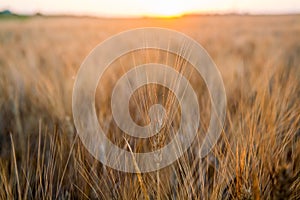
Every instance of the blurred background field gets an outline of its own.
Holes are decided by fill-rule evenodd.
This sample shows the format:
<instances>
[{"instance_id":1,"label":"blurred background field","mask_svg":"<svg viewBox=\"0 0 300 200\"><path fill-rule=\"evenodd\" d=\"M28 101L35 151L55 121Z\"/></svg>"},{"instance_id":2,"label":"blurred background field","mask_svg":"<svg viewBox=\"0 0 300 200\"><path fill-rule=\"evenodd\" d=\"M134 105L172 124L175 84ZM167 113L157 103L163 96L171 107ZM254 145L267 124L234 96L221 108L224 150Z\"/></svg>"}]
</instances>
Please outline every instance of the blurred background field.
<instances>
[{"instance_id":1,"label":"blurred background field","mask_svg":"<svg viewBox=\"0 0 300 200\"><path fill-rule=\"evenodd\" d=\"M300 29L300 15L256 15L189 15L182 17L166 19L145 18L117 19L86 17L49 17L45 16L0 18L0 199L96 199L137 199L141 198L160 199L261 199L300 199L300 193ZM119 172L106 167L89 155L77 137L72 117L72 91L77 72L81 63L91 50L102 41L119 32L140 27L161 27L173 29L184 33L196 40L205 48L217 65L223 78L227 95L227 113L225 127L219 142L209 156L202 160L197 157L198 144L196 142L187 153L171 166L161 170L159 179L156 172L138 175ZM99 106L100 117L107 108ZM110 127L112 122L101 122Z\"/></svg>"}]
</instances>

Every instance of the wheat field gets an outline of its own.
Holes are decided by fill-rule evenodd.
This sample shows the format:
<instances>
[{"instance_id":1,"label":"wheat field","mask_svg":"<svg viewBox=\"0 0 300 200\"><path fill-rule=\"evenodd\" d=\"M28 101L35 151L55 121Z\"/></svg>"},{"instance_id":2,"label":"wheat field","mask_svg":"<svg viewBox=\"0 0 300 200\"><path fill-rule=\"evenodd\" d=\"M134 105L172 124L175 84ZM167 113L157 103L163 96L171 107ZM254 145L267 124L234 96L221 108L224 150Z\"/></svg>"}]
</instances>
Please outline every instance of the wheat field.
<instances>
[{"instance_id":1,"label":"wheat field","mask_svg":"<svg viewBox=\"0 0 300 200\"><path fill-rule=\"evenodd\" d=\"M300 199L300 32L300 15L264 16L240 16L236 15L220 16L207 16L189 16L171 19L112 19L85 17L48 17L38 16L26 18L0 19L0 199L256 199ZM218 142L206 158L199 158L198 154L200 141L196 140L184 155L171 165L156 172L146 173L126 173L117 171L103 165L89 154L77 136L72 114L72 91L77 72L83 60L94 47L109 37L122 31L142 27L161 27L180 31L193 38L205 48L219 68L224 82L227 98L227 108L224 128ZM120 146L127 148L120 131L112 119L108 104L113 81L122 74L120 69L106 72L108 79L99 84L96 95L98 122L108 130L110 139ZM199 91L199 103L201 111L201 128L207 128L209 117L209 100L206 88L201 81L194 81L195 89ZM172 138L169 134L162 143L160 138L153 138L153 141L129 140L135 151L147 151L158 148ZM164 88L150 86L144 90L138 91L132 107L146 99L151 99L151 95L158 92L167 93ZM150 58L143 52L137 52L141 63ZM169 95L165 103L169 105L175 104L174 96ZM148 114L144 113L140 116L132 116L137 119L146 119ZM176 114L172 128L178 125L178 118ZM130 65L130 60L122 60ZM150 53L151 58L158 55Z\"/></svg>"}]
</instances>

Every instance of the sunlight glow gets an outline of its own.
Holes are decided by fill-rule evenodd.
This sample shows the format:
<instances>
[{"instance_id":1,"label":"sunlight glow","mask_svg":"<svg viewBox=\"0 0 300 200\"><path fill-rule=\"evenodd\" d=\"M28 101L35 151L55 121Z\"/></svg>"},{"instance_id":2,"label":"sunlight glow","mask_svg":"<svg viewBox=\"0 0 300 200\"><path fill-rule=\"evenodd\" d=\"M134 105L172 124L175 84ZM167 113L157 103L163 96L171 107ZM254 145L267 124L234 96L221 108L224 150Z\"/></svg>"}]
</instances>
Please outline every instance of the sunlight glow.
<instances>
[{"instance_id":1,"label":"sunlight glow","mask_svg":"<svg viewBox=\"0 0 300 200\"><path fill-rule=\"evenodd\" d=\"M187 14L194 13L256 13L299 13L300 11L299 0L288 0L284 1L280 0L211 0L208 1L204 0L108 0L63 0L45 0L41 1L37 0L0 0L0 10L8 9L14 12L25 14L33 14L37 12L45 14L60 14L83 15L90 15L110 17L162 17L166 18L177 17Z\"/></svg>"},{"instance_id":2,"label":"sunlight glow","mask_svg":"<svg viewBox=\"0 0 300 200\"><path fill-rule=\"evenodd\" d=\"M145 7L149 9L146 12L148 16L155 17L160 17L167 18L178 17L184 14L185 14L186 10L185 9L184 1L176 0L162 0L164 1L158 0L154 0L150 1L148 0L144 0Z\"/></svg>"}]
</instances>

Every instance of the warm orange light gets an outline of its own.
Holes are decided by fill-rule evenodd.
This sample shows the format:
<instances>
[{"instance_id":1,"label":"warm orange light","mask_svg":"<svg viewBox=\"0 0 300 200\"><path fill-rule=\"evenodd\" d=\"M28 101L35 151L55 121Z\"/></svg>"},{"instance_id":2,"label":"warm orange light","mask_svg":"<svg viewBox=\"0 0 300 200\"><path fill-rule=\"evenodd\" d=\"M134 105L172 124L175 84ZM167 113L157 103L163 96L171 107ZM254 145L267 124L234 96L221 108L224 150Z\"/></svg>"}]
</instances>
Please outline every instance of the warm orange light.
<instances>
[{"instance_id":1,"label":"warm orange light","mask_svg":"<svg viewBox=\"0 0 300 200\"><path fill-rule=\"evenodd\" d=\"M184 13L184 1L176 0L156 0L148 1L145 0L145 6L147 6L147 9L148 11L146 15L152 17L159 17L168 18L179 17L183 15Z\"/></svg>"}]
</instances>

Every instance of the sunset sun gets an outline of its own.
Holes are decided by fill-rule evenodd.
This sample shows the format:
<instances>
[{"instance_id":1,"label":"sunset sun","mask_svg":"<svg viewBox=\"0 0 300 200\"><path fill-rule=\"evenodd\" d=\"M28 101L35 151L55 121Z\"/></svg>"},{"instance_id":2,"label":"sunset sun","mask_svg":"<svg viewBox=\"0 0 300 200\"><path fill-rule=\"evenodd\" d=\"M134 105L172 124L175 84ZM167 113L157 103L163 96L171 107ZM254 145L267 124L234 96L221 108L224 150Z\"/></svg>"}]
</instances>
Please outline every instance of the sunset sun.
<instances>
[{"instance_id":1,"label":"sunset sun","mask_svg":"<svg viewBox=\"0 0 300 200\"><path fill-rule=\"evenodd\" d=\"M160 17L167 18L178 17L184 14L185 12L185 7L183 1L173 1L169 0L159 1L156 0L152 1L145 1L145 5L147 5L147 13L145 13L145 15L155 17Z\"/></svg>"}]
</instances>

